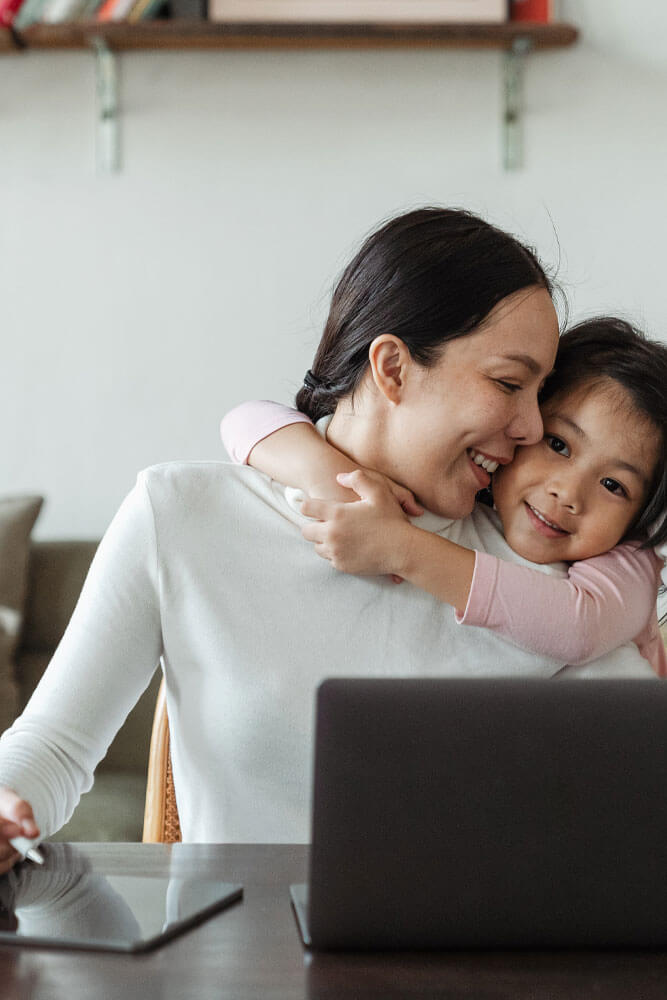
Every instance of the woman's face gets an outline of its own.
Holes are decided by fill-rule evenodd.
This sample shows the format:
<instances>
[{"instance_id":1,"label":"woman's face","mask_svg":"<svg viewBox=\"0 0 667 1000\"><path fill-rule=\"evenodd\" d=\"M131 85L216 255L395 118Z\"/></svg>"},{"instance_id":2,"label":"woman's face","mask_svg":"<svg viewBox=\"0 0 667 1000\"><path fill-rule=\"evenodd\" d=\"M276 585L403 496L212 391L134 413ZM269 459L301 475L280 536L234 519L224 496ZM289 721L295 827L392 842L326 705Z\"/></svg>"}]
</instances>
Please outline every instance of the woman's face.
<instances>
[{"instance_id":1,"label":"woman's face","mask_svg":"<svg viewBox=\"0 0 667 1000\"><path fill-rule=\"evenodd\" d=\"M513 293L495 307L477 331L446 343L440 360L428 369L411 361L400 404L392 408L390 420L390 447L383 471L412 490L426 508L445 517L460 518L472 512L477 492L488 485L497 465L510 463L517 446L537 442L542 436L542 422L537 402L539 390L554 364L558 342L558 323L554 307L547 290L535 287Z\"/></svg>"}]
</instances>

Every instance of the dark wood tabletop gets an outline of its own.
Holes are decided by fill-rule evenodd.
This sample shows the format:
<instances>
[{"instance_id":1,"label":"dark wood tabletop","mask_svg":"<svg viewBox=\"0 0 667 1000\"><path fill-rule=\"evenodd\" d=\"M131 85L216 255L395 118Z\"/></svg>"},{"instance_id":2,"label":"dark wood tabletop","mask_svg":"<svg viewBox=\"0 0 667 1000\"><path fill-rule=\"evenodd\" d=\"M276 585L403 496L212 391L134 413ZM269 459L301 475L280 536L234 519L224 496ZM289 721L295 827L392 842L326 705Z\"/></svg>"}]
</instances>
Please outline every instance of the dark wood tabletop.
<instances>
[{"instance_id":1,"label":"dark wood tabletop","mask_svg":"<svg viewBox=\"0 0 667 1000\"><path fill-rule=\"evenodd\" d=\"M440 1000L522 1000L591 1000L594 996L610 1000L663 1000L667 995L667 952L468 952L353 954L310 954L302 948L289 902L288 884L306 880L307 847L287 845L191 845L89 844L57 846L48 863L68 871L77 870L85 858L95 872L110 875L148 875L185 874L244 885L244 900L150 953L131 955L0 945L0 998L6 1000L173 1000L218 998L282 1000L391 1000L397 998Z\"/></svg>"}]
</instances>

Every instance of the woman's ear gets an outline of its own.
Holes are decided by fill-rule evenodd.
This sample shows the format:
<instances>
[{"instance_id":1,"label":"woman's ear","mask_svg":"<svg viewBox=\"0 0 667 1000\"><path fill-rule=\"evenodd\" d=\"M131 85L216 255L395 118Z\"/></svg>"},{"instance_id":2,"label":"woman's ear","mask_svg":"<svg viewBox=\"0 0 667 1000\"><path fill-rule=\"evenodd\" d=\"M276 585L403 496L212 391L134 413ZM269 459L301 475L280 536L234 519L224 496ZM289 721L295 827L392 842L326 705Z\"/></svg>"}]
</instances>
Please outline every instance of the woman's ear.
<instances>
[{"instance_id":1,"label":"woman's ear","mask_svg":"<svg viewBox=\"0 0 667 1000\"><path fill-rule=\"evenodd\" d=\"M376 386L389 402L396 404L400 402L403 395L408 369L412 361L410 353L404 341L393 335L383 335L374 339L369 348L369 360L372 377Z\"/></svg>"}]
</instances>

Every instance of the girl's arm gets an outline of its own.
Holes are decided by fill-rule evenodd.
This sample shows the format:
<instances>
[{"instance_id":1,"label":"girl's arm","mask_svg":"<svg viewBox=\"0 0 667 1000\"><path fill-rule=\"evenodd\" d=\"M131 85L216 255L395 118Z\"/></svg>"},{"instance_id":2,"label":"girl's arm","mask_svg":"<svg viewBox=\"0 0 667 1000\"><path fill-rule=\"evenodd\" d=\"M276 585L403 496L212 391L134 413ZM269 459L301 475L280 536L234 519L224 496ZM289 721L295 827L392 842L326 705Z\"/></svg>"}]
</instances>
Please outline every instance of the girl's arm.
<instances>
[{"instance_id":1,"label":"girl's arm","mask_svg":"<svg viewBox=\"0 0 667 1000\"><path fill-rule=\"evenodd\" d=\"M306 415L295 409L270 401L251 401L239 405L224 416L220 426L222 442L234 462L248 464L283 484L300 489L310 496L333 500L354 501L357 497L352 491L339 485L335 479L338 473L351 471L357 467L351 460L327 443Z\"/></svg>"},{"instance_id":2,"label":"girl's arm","mask_svg":"<svg viewBox=\"0 0 667 1000\"><path fill-rule=\"evenodd\" d=\"M474 578L465 612L459 619L460 623L486 627L539 654L560 655L568 664L579 665L597 658L630 640L636 640L655 616L659 565L653 550L640 550L631 544L623 544L606 553L571 565L566 579L554 578L532 569L500 560L482 553L477 554Z\"/></svg>"},{"instance_id":3,"label":"girl's arm","mask_svg":"<svg viewBox=\"0 0 667 1000\"><path fill-rule=\"evenodd\" d=\"M220 427L222 442L234 462L248 464L284 484L301 490L310 497L349 502L359 499L354 491L338 484L337 474L352 471L358 467L345 455L332 446L303 413L281 404L269 401L251 401L238 406L223 417ZM416 516L422 513L411 492L386 477L382 477L392 494L407 511Z\"/></svg>"},{"instance_id":4,"label":"girl's arm","mask_svg":"<svg viewBox=\"0 0 667 1000\"><path fill-rule=\"evenodd\" d=\"M370 471L357 470L350 474L338 475L339 482L353 490L360 499L356 503L343 505L330 501L306 500L301 511L316 520L302 527L302 533L307 540L314 542L317 553L330 561L337 570L358 575L396 575L408 580L444 602L456 607L466 607L475 563L475 552L412 524L383 482L383 477Z\"/></svg>"},{"instance_id":5,"label":"girl's arm","mask_svg":"<svg viewBox=\"0 0 667 1000\"><path fill-rule=\"evenodd\" d=\"M464 609L458 618L459 623L489 628L536 654L552 656L574 666L596 658L639 635L655 613L658 561L653 551L641 551L628 543L585 562L573 563L565 580L464 548L440 536L411 524L378 479L360 471L339 478L362 498L358 503L343 506L314 500L304 504L303 513L319 519L303 528L303 536L315 543L316 550L339 570L360 574L397 574L454 607Z\"/></svg>"}]
</instances>

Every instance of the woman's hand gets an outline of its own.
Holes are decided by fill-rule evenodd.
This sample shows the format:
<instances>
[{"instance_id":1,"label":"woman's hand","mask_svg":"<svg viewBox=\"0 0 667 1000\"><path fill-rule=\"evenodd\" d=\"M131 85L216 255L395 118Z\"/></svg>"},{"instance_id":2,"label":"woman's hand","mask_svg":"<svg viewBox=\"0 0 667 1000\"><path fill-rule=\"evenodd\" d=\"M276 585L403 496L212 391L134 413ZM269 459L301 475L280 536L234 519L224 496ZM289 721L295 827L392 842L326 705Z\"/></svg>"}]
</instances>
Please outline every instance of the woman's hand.
<instances>
[{"instance_id":1,"label":"woman's hand","mask_svg":"<svg viewBox=\"0 0 667 1000\"><path fill-rule=\"evenodd\" d=\"M303 537L314 543L317 554L331 562L338 571L359 575L391 575L399 582L401 567L410 545L410 533L413 529L407 515L416 516L424 512L411 492L380 474L369 470L357 470L350 473L340 474L337 478L341 485L353 490L361 498L355 503L342 503L307 499L302 505L302 514L317 519L301 528Z\"/></svg>"},{"instance_id":2,"label":"woman's hand","mask_svg":"<svg viewBox=\"0 0 667 1000\"><path fill-rule=\"evenodd\" d=\"M29 803L21 798L11 789L0 787L0 875L10 870L21 858L21 854L9 843L9 839L20 836L32 839L39 836L39 830L36 824L32 809Z\"/></svg>"}]
</instances>

